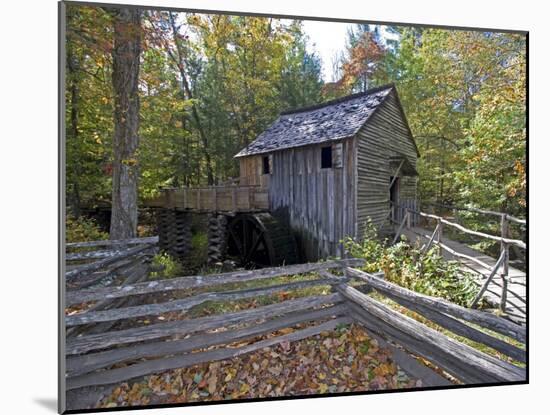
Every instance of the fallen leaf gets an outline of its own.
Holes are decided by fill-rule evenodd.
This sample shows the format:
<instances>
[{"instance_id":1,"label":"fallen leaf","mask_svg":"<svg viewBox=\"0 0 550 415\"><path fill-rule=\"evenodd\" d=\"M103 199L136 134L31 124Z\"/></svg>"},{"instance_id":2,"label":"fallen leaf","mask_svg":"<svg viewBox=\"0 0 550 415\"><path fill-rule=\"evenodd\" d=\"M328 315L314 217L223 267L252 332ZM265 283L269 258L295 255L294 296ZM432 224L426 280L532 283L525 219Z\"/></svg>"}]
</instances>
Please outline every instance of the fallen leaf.
<instances>
[{"instance_id":1,"label":"fallen leaf","mask_svg":"<svg viewBox=\"0 0 550 415\"><path fill-rule=\"evenodd\" d=\"M198 384L202 381L202 375L201 373L198 373L193 377L193 381Z\"/></svg>"}]
</instances>

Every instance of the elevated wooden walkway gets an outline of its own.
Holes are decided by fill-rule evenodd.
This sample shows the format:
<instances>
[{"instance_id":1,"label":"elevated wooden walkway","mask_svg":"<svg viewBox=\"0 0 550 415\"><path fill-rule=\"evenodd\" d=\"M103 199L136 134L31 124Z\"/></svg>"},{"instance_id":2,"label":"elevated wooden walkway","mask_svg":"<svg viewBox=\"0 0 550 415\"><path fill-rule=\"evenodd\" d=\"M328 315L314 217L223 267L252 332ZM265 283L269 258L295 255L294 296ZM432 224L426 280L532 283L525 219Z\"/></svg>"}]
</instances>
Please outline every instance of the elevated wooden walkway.
<instances>
[{"instance_id":1,"label":"elevated wooden walkway","mask_svg":"<svg viewBox=\"0 0 550 415\"><path fill-rule=\"evenodd\" d=\"M401 223L396 228L395 242L400 235L404 235L409 241L420 244L426 252L433 245L439 246L443 257L449 260L454 260L460 263L464 271L468 271L477 277L477 282L480 287L480 292L470 306L475 307L481 298L485 298L489 303L497 306L512 319L522 324L526 323L526 313L527 276L525 272L509 265L509 247L514 246L520 249L526 249L526 242L507 238L509 221L525 224L524 220L515 218L505 214L484 211L480 212L501 215L502 236L498 236L486 234L468 229L447 219L435 215L408 209ZM484 238L501 242L501 250L499 258L495 259L464 244L443 236L442 230L444 225L455 228L462 232ZM435 229L430 230L416 224L419 220L414 220L415 225L411 226L412 216L425 218L436 222Z\"/></svg>"},{"instance_id":2,"label":"elevated wooden walkway","mask_svg":"<svg viewBox=\"0 0 550 415\"><path fill-rule=\"evenodd\" d=\"M269 208L268 189L264 187L256 185L228 185L226 186L192 187L176 188L171 188L163 189L161 195L155 198L146 201L144 205L151 207L186 210L205 213L212 212L250 212L265 211Z\"/></svg>"},{"instance_id":3,"label":"elevated wooden walkway","mask_svg":"<svg viewBox=\"0 0 550 415\"><path fill-rule=\"evenodd\" d=\"M466 245L441 236L441 243L449 247L457 253L474 258L488 265L490 268L481 266L479 262L475 262L470 259L458 256L446 250L442 250L442 256L449 260L455 260L461 263L464 270L472 272L477 277L480 287L485 283L497 261L493 258L473 249ZM506 312L516 319L523 322L525 321L526 309L526 273L513 267L509 267L508 276L508 295L506 301L507 308ZM428 230L421 227L412 227L403 229L402 233L408 240L413 242L417 241L422 245L427 244L431 237L433 231ZM492 304L499 305L501 297L502 285L498 277L491 280L484 294L484 298Z\"/></svg>"}]
</instances>

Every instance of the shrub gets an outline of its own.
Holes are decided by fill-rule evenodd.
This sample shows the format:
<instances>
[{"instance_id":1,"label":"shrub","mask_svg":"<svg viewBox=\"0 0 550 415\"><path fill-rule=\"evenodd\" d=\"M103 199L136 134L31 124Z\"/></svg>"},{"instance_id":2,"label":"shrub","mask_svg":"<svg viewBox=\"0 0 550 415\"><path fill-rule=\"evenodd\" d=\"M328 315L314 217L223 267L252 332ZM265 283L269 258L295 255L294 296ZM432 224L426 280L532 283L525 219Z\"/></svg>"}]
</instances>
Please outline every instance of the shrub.
<instances>
[{"instance_id":1,"label":"shrub","mask_svg":"<svg viewBox=\"0 0 550 415\"><path fill-rule=\"evenodd\" d=\"M447 261L439 255L436 246L423 254L420 246L412 246L403 241L391 246L387 246L386 241L382 242L376 238L376 231L373 225L368 223L365 238L361 243L350 238L343 242L347 252L356 257L364 258L366 262L364 269L367 272L374 272L383 271L387 280L414 291L428 295L443 298L466 307L475 296L478 289L471 274L463 273L456 261Z\"/></svg>"},{"instance_id":2,"label":"shrub","mask_svg":"<svg viewBox=\"0 0 550 415\"><path fill-rule=\"evenodd\" d=\"M151 279L160 278L170 278L182 275L183 269L181 263L165 252L154 256L152 262L152 267L162 267L164 268L160 271L151 272L150 277Z\"/></svg>"},{"instance_id":3,"label":"shrub","mask_svg":"<svg viewBox=\"0 0 550 415\"><path fill-rule=\"evenodd\" d=\"M78 219L71 215L66 215L66 239L67 243L109 239L109 233L102 231L94 219L88 218L81 216Z\"/></svg>"},{"instance_id":4,"label":"shrub","mask_svg":"<svg viewBox=\"0 0 550 415\"><path fill-rule=\"evenodd\" d=\"M378 239L378 234L375 226L374 226L369 218L366 224L362 242L360 243L348 237L344 242L344 246L347 252L353 257L365 259L366 263L363 269L367 272L376 272L380 271L380 264L379 262L384 252L386 241L382 242Z\"/></svg>"}]
</instances>

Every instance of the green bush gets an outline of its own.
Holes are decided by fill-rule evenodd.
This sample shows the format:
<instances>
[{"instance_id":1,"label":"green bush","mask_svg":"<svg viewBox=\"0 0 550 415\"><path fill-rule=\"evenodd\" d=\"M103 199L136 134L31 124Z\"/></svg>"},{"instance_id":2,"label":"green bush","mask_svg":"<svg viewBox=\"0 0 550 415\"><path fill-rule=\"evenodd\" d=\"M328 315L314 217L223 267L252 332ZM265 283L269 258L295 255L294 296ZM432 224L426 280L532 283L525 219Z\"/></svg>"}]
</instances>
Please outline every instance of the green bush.
<instances>
[{"instance_id":1,"label":"green bush","mask_svg":"<svg viewBox=\"0 0 550 415\"><path fill-rule=\"evenodd\" d=\"M432 248L426 253L422 253L419 246L412 246L402 241L392 246L388 246L386 241L382 242L376 238L376 228L369 222L363 241L359 242L349 238L343 242L347 252L356 257L364 258L366 262L364 269L367 272L374 272L383 271L387 280L409 289L428 295L443 298L466 307L475 296L478 289L471 274L461 272L458 264L453 261L447 261L439 255L436 247Z\"/></svg>"},{"instance_id":2,"label":"green bush","mask_svg":"<svg viewBox=\"0 0 550 415\"><path fill-rule=\"evenodd\" d=\"M376 229L369 218L365 227L365 231L363 237L362 242L360 243L348 237L344 242L344 246L347 252L353 257L365 259L366 263L363 269L367 272L376 272L380 271L380 259L384 253L386 241L382 242L378 239L378 234Z\"/></svg>"},{"instance_id":3,"label":"green bush","mask_svg":"<svg viewBox=\"0 0 550 415\"><path fill-rule=\"evenodd\" d=\"M94 219L88 218L81 216L78 219L71 215L67 215L66 220L66 239L67 243L75 242L79 242L101 240L109 239L109 234L101 230L99 226Z\"/></svg>"},{"instance_id":4,"label":"green bush","mask_svg":"<svg viewBox=\"0 0 550 415\"><path fill-rule=\"evenodd\" d=\"M151 279L162 278L170 278L178 276L181 276L183 272L183 268L180 262L179 262L167 253L162 253L154 256L152 262L153 268L160 267L164 268L160 271L151 272L150 277Z\"/></svg>"}]
</instances>

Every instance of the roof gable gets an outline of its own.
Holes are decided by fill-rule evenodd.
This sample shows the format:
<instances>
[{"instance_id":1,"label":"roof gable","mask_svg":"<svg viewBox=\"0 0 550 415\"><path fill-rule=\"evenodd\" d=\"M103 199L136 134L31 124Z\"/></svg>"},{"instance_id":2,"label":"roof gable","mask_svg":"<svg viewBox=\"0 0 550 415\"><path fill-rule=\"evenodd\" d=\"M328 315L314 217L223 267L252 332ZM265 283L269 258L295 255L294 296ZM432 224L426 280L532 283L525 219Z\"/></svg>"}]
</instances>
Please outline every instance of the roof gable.
<instances>
[{"instance_id":1,"label":"roof gable","mask_svg":"<svg viewBox=\"0 0 550 415\"><path fill-rule=\"evenodd\" d=\"M271 152L279 150L315 144L352 137L359 131L394 88L393 84L369 90L363 93L356 94L310 107L282 113L276 121L245 148L234 157L240 157Z\"/></svg>"}]
</instances>

